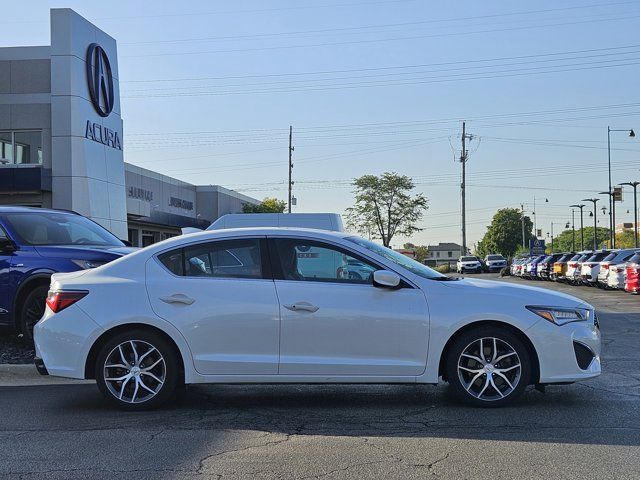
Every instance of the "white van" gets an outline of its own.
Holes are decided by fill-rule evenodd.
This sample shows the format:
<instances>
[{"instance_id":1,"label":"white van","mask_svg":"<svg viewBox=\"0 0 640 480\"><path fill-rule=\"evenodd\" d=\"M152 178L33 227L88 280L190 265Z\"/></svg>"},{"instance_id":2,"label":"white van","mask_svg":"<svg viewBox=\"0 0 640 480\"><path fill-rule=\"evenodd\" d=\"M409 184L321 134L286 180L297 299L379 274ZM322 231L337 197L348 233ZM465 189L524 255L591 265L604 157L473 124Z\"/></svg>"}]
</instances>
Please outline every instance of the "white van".
<instances>
[{"instance_id":1,"label":"white van","mask_svg":"<svg viewBox=\"0 0 640 480\"><path fill-rule=\"evenodd\" d=\"M339 214L327 213L254 213L252 214L228 214L224 215L212 223L206 230L213 230L231 228L254 227L290 227L309 228L341 232L345 232L341 216Z\"/></svg>"}]
</instances>

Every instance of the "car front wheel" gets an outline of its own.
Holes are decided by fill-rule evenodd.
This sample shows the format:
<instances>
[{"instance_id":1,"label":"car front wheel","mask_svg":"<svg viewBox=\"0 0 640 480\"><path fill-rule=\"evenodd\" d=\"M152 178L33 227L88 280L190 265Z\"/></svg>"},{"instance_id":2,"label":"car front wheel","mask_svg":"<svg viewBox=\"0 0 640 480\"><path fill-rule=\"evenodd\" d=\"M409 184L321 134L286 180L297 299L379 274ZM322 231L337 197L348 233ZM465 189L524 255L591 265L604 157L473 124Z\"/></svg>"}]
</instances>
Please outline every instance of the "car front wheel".
<instances>
[{"instance_id":1,"label":"car front wheel","mask_svg":"<svg viewBox=\"0 0 640 480\"><path fill-rule=\"evenodd\" d=\"M160 334L144 330L134 330L114 336L102 347L98 356L95 369L95 377L100 391L113 405L126 410L145 410L155 408L171 400L179 382L178 360L174 349Z\"/></svg>"},{"instance_id":2,"label":"car front wheel","mask_svg":"<svg viewBox=\"0 0 640 480\"><path fill-rule=\"evenodd\" d=\"M510 403L520 396L529 383L531 375L531 360L526 347L518 337L506 329L490 326L469 330L456 338L448 351L446 362L447 379L456 397L471 405L489 407L501 406Z\"/></svg>"}]
</instances>

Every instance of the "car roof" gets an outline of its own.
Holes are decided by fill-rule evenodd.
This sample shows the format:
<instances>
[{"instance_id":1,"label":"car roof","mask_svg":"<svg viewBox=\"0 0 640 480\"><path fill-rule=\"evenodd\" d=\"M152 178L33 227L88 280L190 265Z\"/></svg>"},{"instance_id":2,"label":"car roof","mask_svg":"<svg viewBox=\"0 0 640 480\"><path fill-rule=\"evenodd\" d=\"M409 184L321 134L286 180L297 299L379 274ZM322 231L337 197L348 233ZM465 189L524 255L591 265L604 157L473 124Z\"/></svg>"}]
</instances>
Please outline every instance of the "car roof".
<instances>
[{"instance_id":1,"label":"car roof","mask_svg":"<svg viewBox=\"0 0 640 480\"><path fill-rule=\"evenodd\" d=\"M56 209L51 209L35 207L19 206L0 206L0 213L43 213L41 212L50 213L65 213L78 214L70 210Z\"/></svg>"},{"instance_id":2,"label":"car roof","mask_svg":"<svg viewBox=\"0 0 640 480\"><path fill-rule=\"evenodd\" d=\"M162 241L154 244L146 248L158 251L186 243L228 238L254 236L274 236L289 235L301 237L311 237L314 239L322 240L341 239L356 236L351 233L314 229L295 227L244 227L240 228L233 228L201 231L177 236Z\"/></svg>"}]
</instances>

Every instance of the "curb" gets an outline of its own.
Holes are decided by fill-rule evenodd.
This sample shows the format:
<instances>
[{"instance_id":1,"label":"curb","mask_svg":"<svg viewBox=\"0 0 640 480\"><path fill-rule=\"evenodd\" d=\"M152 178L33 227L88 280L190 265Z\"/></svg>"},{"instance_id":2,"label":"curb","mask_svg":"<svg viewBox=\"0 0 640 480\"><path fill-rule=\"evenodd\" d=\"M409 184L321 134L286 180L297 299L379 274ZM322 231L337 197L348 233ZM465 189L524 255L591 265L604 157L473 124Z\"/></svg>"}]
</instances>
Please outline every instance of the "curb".
<instances>
[{"instance_id":1,"label":"curb","mask_svg":"<svg viewBox=\"0 0 640 480\"><path fill-rule=\"evenodd\" d=\"M87 384L94 383L90 380L80 380L40 375L37 371L35 365L31 364L0 364L0 387L29 386L52 385L79 384Z\"/></svg>"}]
</instances>

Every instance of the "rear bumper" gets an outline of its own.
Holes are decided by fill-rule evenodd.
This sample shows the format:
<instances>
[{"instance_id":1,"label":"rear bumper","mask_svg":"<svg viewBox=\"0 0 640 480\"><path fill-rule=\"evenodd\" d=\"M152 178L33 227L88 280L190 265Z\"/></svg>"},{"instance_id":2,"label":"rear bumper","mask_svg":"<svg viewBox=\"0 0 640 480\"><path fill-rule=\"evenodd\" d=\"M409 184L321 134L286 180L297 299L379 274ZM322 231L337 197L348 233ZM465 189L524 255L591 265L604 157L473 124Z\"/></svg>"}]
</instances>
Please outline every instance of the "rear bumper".
<instances>
[{"instance_id":1,"label":"rear bumper","mask_svg":"<svg viewBox=\"0 0 640 480\"><path fill-rule=\"evenodd\" d=\"M85 363L90 347L104 330L75 304L54 315L47 307L44 317L34 326L34 339L36 350L36 357L39 361L36 365L38 372L42 373L37 364L41 362L42 368L49 375L70 378L85 379Z\"/></svg>"}]
</instances>

